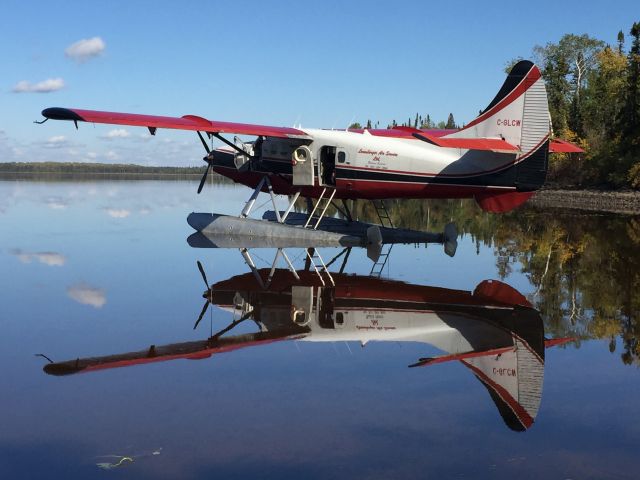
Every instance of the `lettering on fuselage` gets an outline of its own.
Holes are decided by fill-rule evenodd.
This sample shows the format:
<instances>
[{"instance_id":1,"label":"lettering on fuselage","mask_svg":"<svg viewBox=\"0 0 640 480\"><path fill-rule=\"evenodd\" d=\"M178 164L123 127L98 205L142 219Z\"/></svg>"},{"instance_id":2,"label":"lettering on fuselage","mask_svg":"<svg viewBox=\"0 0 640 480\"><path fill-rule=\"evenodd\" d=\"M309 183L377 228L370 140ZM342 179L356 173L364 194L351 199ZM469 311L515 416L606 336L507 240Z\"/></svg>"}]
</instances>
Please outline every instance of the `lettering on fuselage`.
<instances>
[{"instance_id":1,"label":"lettering on fuselage","mask_svg":"<svg viewBox=\"0 0 640 480\"><path fill-rule=\"evenodd\" d=\"M503 376L515 377L516 375L516 370L512 368L493 368L493 373L494 375Z\"/></svg>"},{"instance_id":2,"label":"lettering on fuselage","mask_svg":"<svg viewBox=\"0 0 640 480\"><path fill-rule=\"evenodd\" d=\"M375 311L366 311L364 316L365 320L364 324L356 325L355 324L355 328L360 331L364 330L369 331L381 331L394 330L397 328L394 326L387 326L382 324L386 318L385 312L381 311ZM367 320L370 323L367 326Z\"/></svg>"},{"instance_id":3,"label":"lettering on fuselage","mask_svg":"<svg viewBox=\"0 0 640 480\"><path fill-rule=\"evenodd\" d=\"M497 119L497 125L499 126L516 127L520 127L521 125L521 120L511 119Z\"/></svg>"},{"instance_id":4,"label":"lettering on fuselage","mask_svg":"<svg viewBox=\"0 0 640 480\"><path fill-rule=\"evenodd\" d=\"M358 150L358 154L365 155L370 157L365 160L367 167L374 169L381 169L385 170L389 168L386 163L386 159L392 157L396 157L399 155L397 153L386 150L382 150L378 151L377 150L365 149L362 148Z\"/></svg>"}]
</instances>

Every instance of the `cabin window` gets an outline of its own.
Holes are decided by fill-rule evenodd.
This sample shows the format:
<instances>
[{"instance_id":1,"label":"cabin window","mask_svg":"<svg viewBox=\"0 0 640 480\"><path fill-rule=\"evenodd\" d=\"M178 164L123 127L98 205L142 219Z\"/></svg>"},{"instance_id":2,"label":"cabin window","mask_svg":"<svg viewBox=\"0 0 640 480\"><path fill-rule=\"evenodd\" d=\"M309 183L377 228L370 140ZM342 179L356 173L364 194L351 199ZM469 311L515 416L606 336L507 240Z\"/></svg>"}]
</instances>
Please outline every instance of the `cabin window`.
<instances>
[{"instance_id":1,"label":"cabin window","mask_svg":"<svg viewBox=\"0 0 640 480\"><path fill-rule=\"evenodd\" d=\"M341 325L345 324L344 323L344 316L342 312L338 312L337 314L336 312L336 324Z\"/></svg>"},{"instance_id":2,"label":"cabin window","mask_svg":"<svg viewBox=\"0 0 640 480\"><path fill-rule=\"evenodd\" d=\"M338 154L338 163L345 163L346 159L346 153L342 151L339 151Z\"/></svg>"}]
</instances>

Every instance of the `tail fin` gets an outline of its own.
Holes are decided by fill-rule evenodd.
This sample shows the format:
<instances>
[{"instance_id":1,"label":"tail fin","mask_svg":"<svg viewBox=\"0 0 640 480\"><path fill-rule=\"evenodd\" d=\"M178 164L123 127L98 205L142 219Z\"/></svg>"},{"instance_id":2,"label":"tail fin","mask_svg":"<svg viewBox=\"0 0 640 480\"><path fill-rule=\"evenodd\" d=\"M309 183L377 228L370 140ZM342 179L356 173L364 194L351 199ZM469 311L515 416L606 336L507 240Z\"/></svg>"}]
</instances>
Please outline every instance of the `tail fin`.
<instances>
[{"instance_id":1,"label":"tail fin","mask_svg":"<svg viewBox=\"0 0 640 480\"><path fill-rule=\"evenodd\" d=\"M485 138L502 138L511 144L519 147L522 156L534 151L549 138L550 124L547 96L545 86L539 69L531 61L519 61L512 69L495 97L479 116L462 129L446 137Z\"/></svg>"},{"instance_id":2,"label":"tail fin","mask_svg":"<svg viewBox=\"0 0 640 480\"><path fill-rule=\"evenodd\" d=\"M495 198L501 195L476 196L481 207L490 211L506 211L525 201L531 194L520 194L516 192L532 192L543 186L545 180L548 166L549 140L551 129L547 95L545 85L538 67L531 62L523 60L514 65L496 96L477 118L460 130L442 138L501 138L518 149L514 163L513 185L518 191L510 194L509 198ZM499 200L500 206L493 205Z\"/></svg>"}]
</instances>

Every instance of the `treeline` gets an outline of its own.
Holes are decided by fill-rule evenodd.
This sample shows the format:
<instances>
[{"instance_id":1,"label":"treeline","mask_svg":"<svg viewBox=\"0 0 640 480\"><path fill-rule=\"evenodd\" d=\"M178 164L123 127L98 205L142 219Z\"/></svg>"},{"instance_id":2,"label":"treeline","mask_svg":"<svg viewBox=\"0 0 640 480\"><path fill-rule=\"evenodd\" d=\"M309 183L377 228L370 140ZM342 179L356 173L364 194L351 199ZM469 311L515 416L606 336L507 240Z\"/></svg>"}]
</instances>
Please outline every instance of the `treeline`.
<instances>
[{"instance_id":1,"label":"treeline","mask_svg":"<svg viewBox=\"0 0 640 480\"><path fill-rule=\"evenodd\" d=\"M400 126L404 126L422 129L457 129L461 127L455 122L454 115L450 113L446 122L442 121L436 122L426 113L424 117L417 112L413 118L409 117L407 121L399 124L395 119L390 123L386 125L387 130ZM359 129L364 128L369 129L376 128L380 128L380 123L378 122L373 123L369 118L364 126L358 122L353 123L347 128L352 129Z\"/></svg>"},{"instance_id":2,"label":"treeline","mask_svg":"<svg viewBox=\"0 0 640 480\"><path fill-rule=\"evenodd\" d=\"M585 35L565 34L559 42L533 47L533 58L541 69L547 88L553 129L556 136L579 144L586 150L586 154L578 157L565 154L553 155L550 164L549 178L560 183L581 186L640 187L640 22L632 24L628 40L622 30L617 34L617 45L609 45L601 40Z\"/></svg>"},{"instance_id":3,"label":"treeline","mask_svg":"<svg viewBox=\"0 0 640 480\"><path fill-rule=\"evenodd\" d=\"M71 173L94 174L142 174L187 175L196 175L200 176L204 173L205 167L180 167L158 166L144 166L132 164L114 164L71 162L0 162L0 172L7 173L62 173L67 174Z\"/></svg>"}]
</instances>

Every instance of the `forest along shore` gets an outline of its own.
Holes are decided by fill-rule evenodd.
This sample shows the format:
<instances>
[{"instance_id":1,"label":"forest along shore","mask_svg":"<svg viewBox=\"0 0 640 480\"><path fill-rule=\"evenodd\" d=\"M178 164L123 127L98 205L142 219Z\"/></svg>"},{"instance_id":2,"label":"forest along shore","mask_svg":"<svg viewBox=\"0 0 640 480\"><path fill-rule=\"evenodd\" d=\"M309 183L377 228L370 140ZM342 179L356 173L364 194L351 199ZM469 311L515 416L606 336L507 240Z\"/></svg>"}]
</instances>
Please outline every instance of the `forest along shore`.
<instances>
[{"instance_id":1,"label":"forest along shore","mask_svg":"<svg viewBox=\"0 0 640 480\"><path fill-rule=\"evenodd\" d=\"M549 208L575 209L589 211L595 211L625 214L640 214L640 192L634 191L578 190L570 190L562 189L546 188L539 191L529 200L528 204L536 207Z\"/></svg>"}]
</instances>

